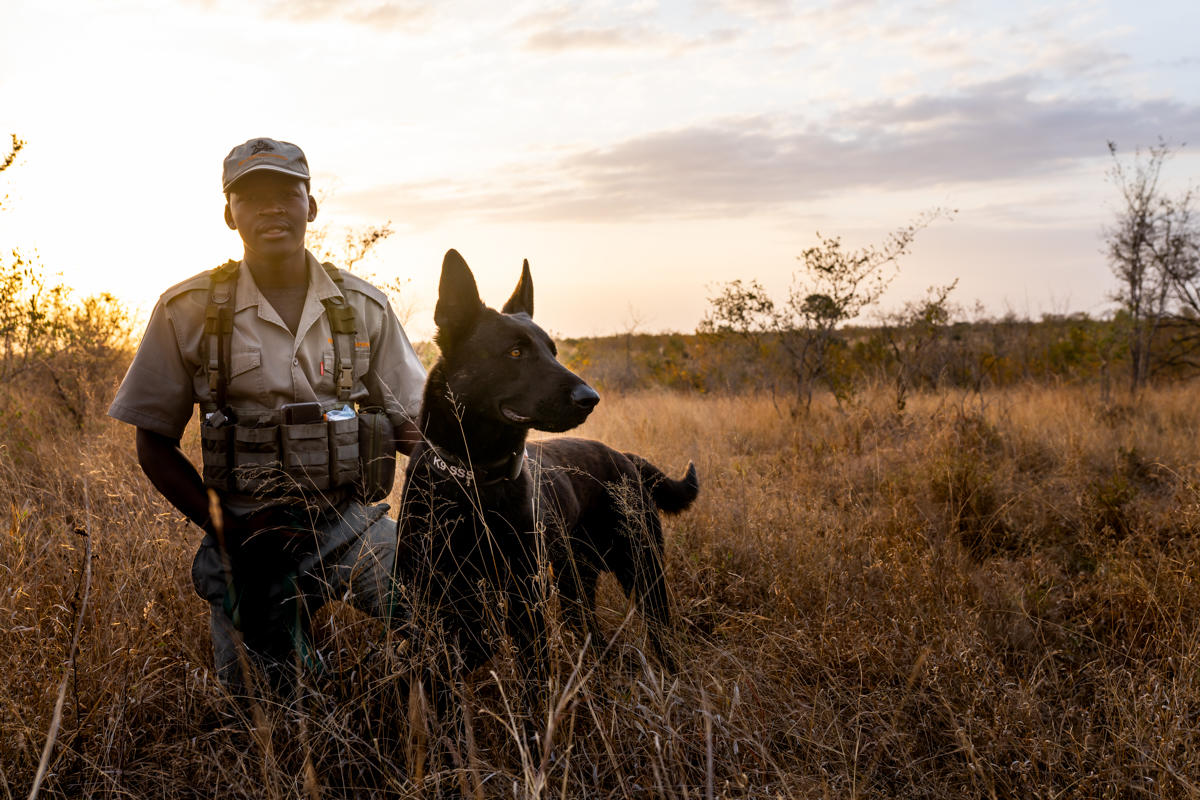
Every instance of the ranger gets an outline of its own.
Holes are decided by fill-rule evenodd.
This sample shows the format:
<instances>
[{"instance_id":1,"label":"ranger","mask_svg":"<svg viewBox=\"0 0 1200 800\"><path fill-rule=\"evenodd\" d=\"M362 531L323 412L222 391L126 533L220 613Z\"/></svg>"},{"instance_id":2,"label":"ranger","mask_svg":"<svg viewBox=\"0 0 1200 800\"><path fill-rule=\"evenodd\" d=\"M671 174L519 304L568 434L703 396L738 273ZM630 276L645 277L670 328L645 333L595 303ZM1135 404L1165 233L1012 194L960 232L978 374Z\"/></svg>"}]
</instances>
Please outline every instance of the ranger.
<instances>
[{"instance_id":1,"label":"ranger","mask_svg":"<svg viewBox=\"0 0 1200 800\"><path fill-rule=\"evenodd\" d=\"M244 258L195 276L167 290L157 302L136 355L108 412L114 418L135 425L138 463L160 493L205 532L191 570L196 591L209 602L215 667L221 682L233 689L245 688L244 678L261 671L278 691L293 686L297 667L313 660L308 628L311 613L329 598L345 598L369 614L389 614L388 588L395 551L395 521L386 517L387 505L377 503L391 488L397 450L407 454L417 439L415 424L426 374L383 292L363 280L318 261L304 246L306 227L317 215L306 157L296 144L258 137L235 147L223 161L224 222L242 237ZM194 409L198 407L203 460L201 473L182 453L179 442ZM248 659L238 656L243 642Z\"/></svg>"}]
</instances>

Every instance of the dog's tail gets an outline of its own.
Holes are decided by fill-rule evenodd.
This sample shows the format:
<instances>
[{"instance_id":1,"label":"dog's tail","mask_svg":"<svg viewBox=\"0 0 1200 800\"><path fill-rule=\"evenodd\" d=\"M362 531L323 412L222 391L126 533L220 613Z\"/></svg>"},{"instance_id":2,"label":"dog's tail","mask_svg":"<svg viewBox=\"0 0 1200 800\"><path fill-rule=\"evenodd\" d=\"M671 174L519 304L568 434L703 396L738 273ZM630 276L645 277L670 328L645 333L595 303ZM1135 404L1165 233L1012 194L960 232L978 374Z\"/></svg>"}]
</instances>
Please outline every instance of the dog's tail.
<instances>
[{"instance_id":1,"label":"dog's tail","mask_svg":"<svg viewBox=\"0 0 1200 800\"><path fill-rule=\"evenodd\" d=\"M643 483L650 492L657 507L665 513L672 514L680 513L690 507L699 494L699 481L694 463L689 462L687 471L683 478L678 480L669 478L657 467L642 457L632 453L625 453L638 470Z\"/></svg>"}]
</instances>

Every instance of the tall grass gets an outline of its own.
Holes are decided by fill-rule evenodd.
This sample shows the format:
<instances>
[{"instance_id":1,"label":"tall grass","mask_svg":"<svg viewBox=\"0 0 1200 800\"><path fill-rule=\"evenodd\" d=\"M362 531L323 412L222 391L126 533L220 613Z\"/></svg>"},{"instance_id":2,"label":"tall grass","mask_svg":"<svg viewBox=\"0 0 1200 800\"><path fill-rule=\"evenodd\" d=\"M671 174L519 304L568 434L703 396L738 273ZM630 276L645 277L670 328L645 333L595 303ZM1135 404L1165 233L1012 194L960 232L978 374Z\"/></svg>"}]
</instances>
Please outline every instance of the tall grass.
<instances>
[{"instance_id":1,"label":"tall grass","mask_svg":"<svg viewBox=\"0 0 1200 800\"><path fill-rule=\"evenodd\" d=\"M676 476L694 459L703 489L694 509L667 522L667 564L677 628L678 671L664 675L614 581L601 586L602 660L583 655L570 633L553 630L556 670L549 712L532 722L542 738L527 748L505 658L463 680L456 718L439 720L429 687L415 678L425 654L414 638L334 605L318 621L327 668L297 704L231 705L208 671L207 608L192 592L188 567L198 535L155 494L134 463L131 431L114 423L74 437L45 434L0 460L0 793L15 798L29 793L61 678L70 677L66 707L42 796L423 797L1193 797L1200 793L1200 408L1187 385L1148 391L1136 404L1105 405L1086 389L1025 387L995 393L916 395L901 416L885 393L864 395L850 408L822 404L799 416L766 397L711 397L665 393L607 396L580 434L641 453ZM65 664L79 605L83 532L92 538L94 575L78 658Z\"/></svg>"}]
</instances>

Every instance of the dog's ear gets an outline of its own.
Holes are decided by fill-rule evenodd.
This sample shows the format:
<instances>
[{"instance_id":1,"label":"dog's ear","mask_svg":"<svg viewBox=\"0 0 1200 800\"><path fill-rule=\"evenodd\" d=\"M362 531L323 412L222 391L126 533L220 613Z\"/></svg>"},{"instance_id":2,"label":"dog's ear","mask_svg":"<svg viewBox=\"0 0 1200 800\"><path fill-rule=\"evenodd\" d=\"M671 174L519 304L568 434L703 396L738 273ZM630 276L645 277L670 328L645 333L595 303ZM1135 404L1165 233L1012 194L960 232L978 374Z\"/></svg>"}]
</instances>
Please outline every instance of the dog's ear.
<instances>
[{"instance_id":1,"label":"dog's ear","mask_svg":"<svg viewBox=\"0 0 1200 800\"><path fill-rule=\"evenodd\" d=\"M533 285L528 260L523 260L522 274L512 295L502 308L502 312L508 314L525 313L532 318L533 314Z\"/></svg>"},{"instance_id":2,"label":"dog's ear","mask_svg":"<svg viewBox=\"0 0 1200 800\"><path fill-rule=\"evenodd\" d=\"M445 255L439 285L439 295L435 310L435 323L440 331L444 330L448 332L459 330L473 322L483 307L473 275L465 261L456 250L450 248Z\"/></svg>"}]
</instances>

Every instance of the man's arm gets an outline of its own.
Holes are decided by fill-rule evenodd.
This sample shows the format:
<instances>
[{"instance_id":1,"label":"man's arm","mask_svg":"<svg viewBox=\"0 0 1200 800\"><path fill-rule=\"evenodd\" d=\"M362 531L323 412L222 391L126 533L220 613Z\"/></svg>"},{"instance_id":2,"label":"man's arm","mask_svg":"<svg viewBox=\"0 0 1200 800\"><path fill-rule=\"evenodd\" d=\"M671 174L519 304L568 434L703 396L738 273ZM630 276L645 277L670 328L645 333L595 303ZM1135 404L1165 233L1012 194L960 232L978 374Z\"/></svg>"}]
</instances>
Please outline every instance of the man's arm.
<instances>
[{"instance_id":1,"label":"man's arm","mask_svg":"<svg viewBox=\"0 0 1200 800\"><path fill-rule=\"evenodd\" d=\"M417 443L421 441L421 434L416 424L410 419L406 417L398 424L394 426L395 440L396 451L405 456L409 456Z\"/></svg>"},{"instance_id":2,"label":"man's arm","mask_svg":"<svg viewBox=\"0 0 1200 800\"><path fill-rule=\"evenodd\" d=\"M198 472L181 450L179 440L139 427L136 434L136 446L139 465L156 489L176 508L198 526L208 529L210 518L208 493Z\"/></svg>"}]
</instances>

